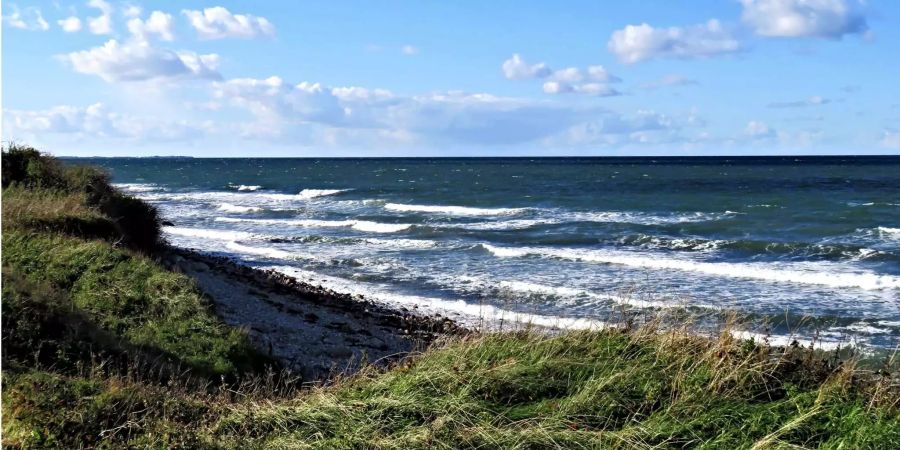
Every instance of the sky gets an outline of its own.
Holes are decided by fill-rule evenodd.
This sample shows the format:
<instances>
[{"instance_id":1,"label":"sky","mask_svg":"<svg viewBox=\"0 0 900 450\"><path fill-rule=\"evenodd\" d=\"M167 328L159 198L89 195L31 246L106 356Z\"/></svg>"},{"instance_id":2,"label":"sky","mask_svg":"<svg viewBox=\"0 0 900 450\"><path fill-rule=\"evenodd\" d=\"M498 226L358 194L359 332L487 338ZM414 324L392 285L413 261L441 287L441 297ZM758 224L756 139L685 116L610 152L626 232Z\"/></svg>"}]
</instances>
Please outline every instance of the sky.
<instances>
[{"instance_id":1,"label":"sky","mask_svg":"<svg viewBox=\"0 0 900 450\"><path fill-rule=\"evenodd\" d=\"M862 0L522 1L242 2L58 1L2 2L2 138L65 156L466 156L900 154L900 1Z\"/></svg>"}]
</instances>

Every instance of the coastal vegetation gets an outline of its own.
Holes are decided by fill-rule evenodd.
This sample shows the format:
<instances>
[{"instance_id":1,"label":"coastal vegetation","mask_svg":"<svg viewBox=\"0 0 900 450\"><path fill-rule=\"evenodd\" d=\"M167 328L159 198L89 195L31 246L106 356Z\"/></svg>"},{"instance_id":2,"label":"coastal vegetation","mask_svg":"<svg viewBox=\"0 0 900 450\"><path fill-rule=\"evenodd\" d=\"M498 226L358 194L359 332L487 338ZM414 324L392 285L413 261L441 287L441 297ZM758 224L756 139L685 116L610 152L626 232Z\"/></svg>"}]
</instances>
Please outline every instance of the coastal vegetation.
<instances>
[{"instance_id":1,"label":"coastal vegetation","mask_svg":"<svg viewBox=\"0 0 900 450\"><path fill-rule=\"evenodd\" d=\"M534 329L501 333L473 333L450 337L385 369L373 367L316 384L301 383L252 347L245 331L225 325L189 277L167 269L159 261L162 246L158 214L152 206L116 191L102 171L86 167L69 167L31 148L12 145L2 155L2 264L3 446L11 448L739 448L895 448L900 439L900 374L895 357L864 369L843 354L736 339L725 328L717 339L655 324L593 331L546 333Z\"/></svg>"}]
</instances>

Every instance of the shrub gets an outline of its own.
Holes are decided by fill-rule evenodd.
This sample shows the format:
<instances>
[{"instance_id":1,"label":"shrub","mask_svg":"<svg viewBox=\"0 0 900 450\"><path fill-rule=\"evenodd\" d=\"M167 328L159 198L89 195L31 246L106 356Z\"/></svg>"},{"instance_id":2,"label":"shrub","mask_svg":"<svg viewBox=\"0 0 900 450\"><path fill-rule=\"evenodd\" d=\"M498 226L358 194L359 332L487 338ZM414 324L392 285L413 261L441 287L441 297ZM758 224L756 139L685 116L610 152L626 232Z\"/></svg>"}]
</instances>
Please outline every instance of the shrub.
<instances>
[{"instance_id":1,"label":"shrub","mask_svg":"<svg viewBox=\"0 0 900 450\"><path fill-rule=\"evenodd\" d=\"M58 215L49 222L45 218L35 221L20 220L15 214L8 217L20 225L72 233L84 232L89 237L105 236L114 241L142 251L152 251L160 245L160 219L156 208L140 200L120 193L111 185L108 174L97 168L86 166L64 166L56 159L30 147L12 144L2 154L2 182L4 190L4 203L15 202L15 196L28 196L31 192L39 195L63 197L67 195L80 200L79 209L93 209L91 214L82 213L80 219L67 212ZM92 216L84 221L85 216Z\"/></svg>"}]
</instances>

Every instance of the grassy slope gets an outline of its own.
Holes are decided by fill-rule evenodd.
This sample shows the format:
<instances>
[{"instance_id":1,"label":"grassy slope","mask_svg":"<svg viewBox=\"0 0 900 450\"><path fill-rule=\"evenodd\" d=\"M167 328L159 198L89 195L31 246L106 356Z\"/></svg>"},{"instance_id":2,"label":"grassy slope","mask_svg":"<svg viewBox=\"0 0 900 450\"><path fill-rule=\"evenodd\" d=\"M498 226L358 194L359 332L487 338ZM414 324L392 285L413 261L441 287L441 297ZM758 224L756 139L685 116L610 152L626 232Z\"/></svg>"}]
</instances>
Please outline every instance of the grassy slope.
<instances>
[{"instance_id":1,"label":"grassy slope","mask_svg":"<svg viewBox=\"0 0 900 450\"><path fill-rule=\"evenodd\" d=\"M8 155L4 153L3 230L3 444L22 447L287 448L730 448L820 447L831 448L892 448L900 439L900 390L894 377L857 371L850 366L798 348L768 348L730 339L708 340L680 332L660 333L653 330L584 332L553 336L526 333L474 336L434 349L387 372L369 371L326 388L295 392L259 370L264 360L251 351L244 335L219 323L188 279L163 269L145 254L157 236L145 224L130 226L114 213L126 210L155 222L155 213L127 199L115 206L119 195L88 184L107 183L102 175L19 165L17 183L7 183ZM242 383L198 385L197 380L232 378L240 373L256 374Z\"/></svg>"}]
</instances>

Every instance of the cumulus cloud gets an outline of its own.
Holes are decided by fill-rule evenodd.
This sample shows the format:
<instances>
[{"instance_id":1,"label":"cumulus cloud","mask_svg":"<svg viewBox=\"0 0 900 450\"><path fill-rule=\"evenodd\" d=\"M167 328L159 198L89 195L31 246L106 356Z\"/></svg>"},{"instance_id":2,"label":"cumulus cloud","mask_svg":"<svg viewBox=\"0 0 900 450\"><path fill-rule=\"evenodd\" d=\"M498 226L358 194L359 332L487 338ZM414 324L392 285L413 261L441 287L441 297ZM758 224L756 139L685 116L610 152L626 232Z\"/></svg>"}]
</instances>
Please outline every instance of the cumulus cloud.
<instances>
[{"instance_id":1,"label":"cumulus cloud","mask_svg":"<svg viewBox=\"0 0 900 450\"><path fill-rule=\"evenodd\" d=\"M5 7L10 10L8 15L3 16L3 21L10 27L18 29L33 31L45 31L49 29L49 24L43 17L40 9L34 7L30 7L20 10L16 4L9 4Z\"/></svg>"},{"instance_id":2,"label":"cumulus cloud","mask_svg":"<svg viewBox=\"0 0 900 450\"><path fill-rule=\"evenodd\" d=\"M76 72L84 74L95 75L108 82L162 80L187 79L220 79L217 69L219 59L217 54L200 55L189 51L175 51L153 47L146 43L140 41L121 43L113 39L101 46L59 56Z\"/></svg>"},{"instance_id":3,"label":"cumulus cloud","mask_svg":"<svg viewBox=\"0 0 900 450\"><path fill-rule=\"evenodd\" d=\"M707 23L688 27L655 28L645 23L638 25L629 25L613 33L608 43L608 48L622 63L631 64L657 58L677 58L684 59L706 57L737 52L742 48L740 42L715 19L710 19Z\"/></svg>"},{"instance_id":4,"label":"cumulus cloud","mask_svg":"<svg viewBox=\"0 0 900 450\"><path fill-rule=\"evenodd\" d=\"M776 102L769 103L767 106L771 108L794 108L825 105L832 101L828 99L820 96L813 96L806 99L796 101Z\"/></svg>"},{"instance_id":5,"label":"cumulus cloud","mask_svg":"<svg viewBox=\"0 0 900 450\"><path fill-rule=\"evenodd\" d=\"M187 16L192 26L197 31L199 38L210 40L228 38L242 38L247 39L261 37L271 37L275 35L275 27L266 18L245 14L233 14L226 8L218 6L199 10L183 10L182 13Z\"/></svg>"},{"instance_id":6,"label":"cumulus cloud","mask_svg":"<svg viewBox=\"0 0 900 450\"><path fill-rule=\"evenodd\" d=\"M58 106L46 110L30 111L8 110L4 112L4 133L14 139L22 137L43 134L59 134L74 135L82 137L132 139L139 141L184 140L201 136L213 126L209 123L193 124L183 121L162 121L155 119L138 117L112 112L102 103L96 103L86 107Z\"/></svg>"},{"instance_id":7,"label":"cumulus cloud","mask_svg":"<svg viewBox=\"0 0 900 450\"><path fill-rule=\"evenodd\" d=\"M609 73L605 67L600 65L596 65L587 67L587 75L589 79L597 82L606 83L611 83L620 82L621 78L618 77Z\"/></svg>"},{"instance_id":8,"label":"cumulus cloud","mask_svg":"<svg viewBox=\"0 0 900 450\"><path fill-rule=\"evenodd\" d=\"M545 63L529 64L525 62L519 54L513 54L511 58L503 62L502 67L505 78L512 80L519 80L539 78L544 78L550 75L552 71Z\"/></svg>"},{"instance_id":9,"label":"cumulus cloud","mask_svg":"<svg viewBox=\"0 0 900 450\"><path fill-rule=\"evenodd\" d=\"M549 146L605 146L646 145L668 143L685 143L693 140L682 135L682 131L687 127L697 125L698 121L693 113L685 117L677 118L651 110L639 110L631 114L621 114L609 111L602 112L592 119L581 122L552 137L545 139L544 143Z\"/></svg>"},{"instance_id":10,"label":"cumulus cloud","mask_svg":"<svg viewBox=\"0 0 900 450\"><path fill-rule=\"evenodd\" d=\"M770 138L775 136L775 131L769 127L766 123L760 121L755 120L748 122L744 130L744 134L748 137L752 139L759 139Z\"/></svg>"},{"instance_id":11,"label":"cumulus cloud","mask_svg":"<svg viewBox=\"0 0 900 450\"><path fill-rule=\"evenodd\" d=\"M900 149L900 132L892 130L884 130L882 134L882 138L879 142L881 146L893 149Z\"/></svg>"},{"instance_id":12,"label":"cumulus cloud","mask_svg":"<svg viewBox=\"0 0 900 450\"><path fill-rule=\"evenodd\" d=\"M214 83L215 96L218 100L249 111L257 120L244 131L271 138L283 138L301 126L313 126L326 131L329 136L391 136L397 139L435 144L507 145L532 141L556 133L578 120L582 113L570 108L563 108L550 104L499 97L487 94L471 94L459 92L437 93L418 96L399 96L385 90L356 87L329 87L316 83L289 84L277 76L264 79L237 79Z\"/></svg>"},{"instance_id":13,"label":"cumulus cloud","mask_svg":"<svg viewBox=\"0 0 900 450\"><path fill-rule=\"evenodd\" d=\"M113 9L110 4L103 0L89 0L87 4L90 7L98 10L102 13L98 16L86 18L86 22L91 33L100 35L112 33L112 24L111 20Z\"/></svg>"},{"instance_id":14,"label":"cumulus cloud","mask_svg":"<svg viewBox=\"0 0 900 450\"><path fill-rule=\"evenodd\" d=\"M512 80L539 79L546 79L542 86L543 92L549 94L578 93L595 96L608 96L621 95L618 91L607 85L622 80L608 72L603 66L597 65L588 67L586 71L576 67L570 67L553 71L546 63L529 64L524 61L519 54L514 54L511 58L505 61L502 66L505 78Z\"/></svg>"},{"instance_id":15,"label":"cumulus cloud","mask_svg":"<svg viewBox=\"0 0 900 450\"><path fill-rule=\"evenodd\" d=\"M666 87L671 87L693 85L699 84L697 81L677 74L669 74L657 80L655 80L642 84L641 87L645 89L656 89Z\"/></svg>"},{"instance_id":16,"label":"cumulus cloud","mask_svg":"<svg viewBox=\"0 0 900 450\"><path fill-rule=\"evenodd\" d=\"M621 93L606 84L598 83L594 83L572 84L560 81L548 81L543 84L543 91L548 94L555 94L578 93L593 96L599 96L603 97L620 95Z\"/></svg>"},{"instance_id":17,"label":"cumulus cloud","mask_svg":"<svg viewBox=\"0 0 900 450\"><path fill-rule=\"evenodd\" d=\"M147 20L142 20L138 17L134 17L127 22L127 27L129 31L136 40L144 42L148 40L150 36L155 34L161 39L165 41L170 41L174 40L174 22L171 15L160 11L153 11Z\"/></svg>"},{"instance_id":18,"label":"cumulus cloud","mask_svg":"<svg viewBox=\"0 0 900 450\"><path fill-rule=\"evenodd\" d=\"M68 33L77 32L81 30L82 26L81 20L77 16L72 16L67 18L56 21L62 30Z\"/></svg>"},{"instance_id":19,"label":"cumulus cloud","mask_svg":"<svg viewBox=\"0 0 900 450\"><path fill-rule=\"evenodd\" d=\"M127 4L122 11L123 16L127 18L132 18L139 17L143 14L143 10L139 5Z\"/></svg>"},{"instance_id":20,"label":"cumulus cloud","mask_svg":"<svg viewBox=\"0 0 900 450\"><path fill-rule=\"evenodd\" d=\"M740 0L743 7L742 20L759 35L769 37L811 37L839 39L846 34L854 34L866 32L868 27L865 17L858 8L844 0Z\"/></svg>"}]
</instances>

